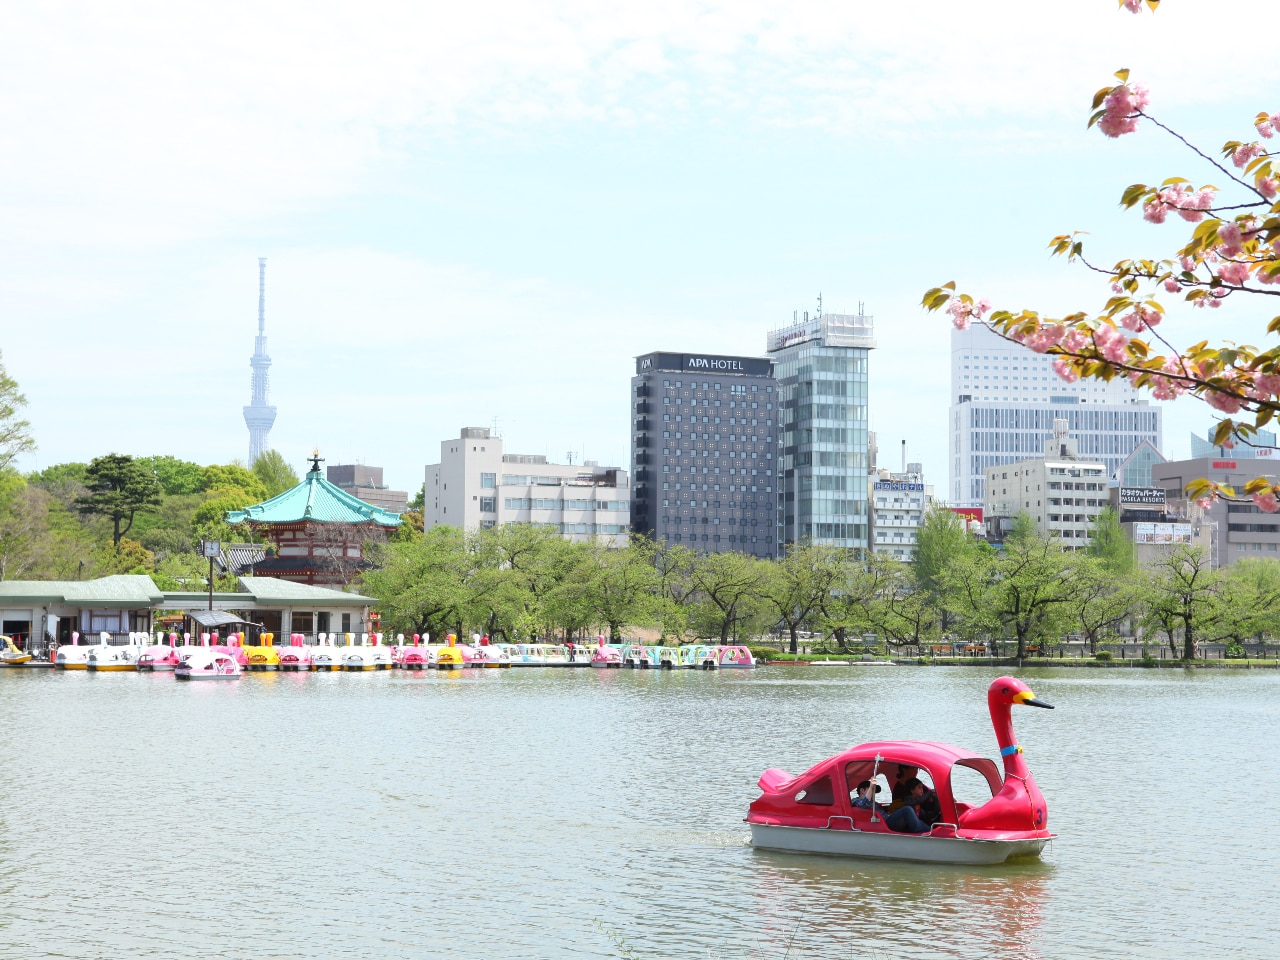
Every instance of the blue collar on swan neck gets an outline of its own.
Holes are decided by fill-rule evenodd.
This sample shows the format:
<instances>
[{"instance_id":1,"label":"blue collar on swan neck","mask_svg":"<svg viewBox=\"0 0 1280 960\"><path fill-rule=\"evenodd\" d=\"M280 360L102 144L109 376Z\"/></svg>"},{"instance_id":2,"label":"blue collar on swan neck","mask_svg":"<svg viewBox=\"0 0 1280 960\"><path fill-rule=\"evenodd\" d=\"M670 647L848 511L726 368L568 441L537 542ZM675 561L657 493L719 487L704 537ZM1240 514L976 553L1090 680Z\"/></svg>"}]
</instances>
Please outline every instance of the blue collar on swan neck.
<instances>
[{"instance_id":1,"label":"blue collar on swan neck","mask_svg":"<svg viewBox=\"0 0 1280 960\"><path fill-rule=\"evenodd\" d=\"M1023 752L1021 746L1014 744L1001 749L1000 754L1003 758Z\"/></svg>"}]
</instances>

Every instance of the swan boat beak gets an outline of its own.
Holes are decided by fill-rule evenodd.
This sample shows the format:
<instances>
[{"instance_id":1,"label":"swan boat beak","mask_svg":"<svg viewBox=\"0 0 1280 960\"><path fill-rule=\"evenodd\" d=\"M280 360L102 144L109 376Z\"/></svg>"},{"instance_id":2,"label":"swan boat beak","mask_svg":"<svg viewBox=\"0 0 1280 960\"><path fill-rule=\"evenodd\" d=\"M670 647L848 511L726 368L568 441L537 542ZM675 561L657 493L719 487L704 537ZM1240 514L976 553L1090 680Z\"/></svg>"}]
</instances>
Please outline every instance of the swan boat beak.
<instances>
[{"instance_id":1,"label":"swan boat beak","mask_svg":"<svg viewBox=\"0 0 1280 960\"><path fill-rule=\"evenodd\" d=\"M1031 691L1025 691L1016 695L1014 699L1021 704L1036 707L1048 709L1054 709L1053 705L1035 698Z\"/></svg>"}]
</instances>

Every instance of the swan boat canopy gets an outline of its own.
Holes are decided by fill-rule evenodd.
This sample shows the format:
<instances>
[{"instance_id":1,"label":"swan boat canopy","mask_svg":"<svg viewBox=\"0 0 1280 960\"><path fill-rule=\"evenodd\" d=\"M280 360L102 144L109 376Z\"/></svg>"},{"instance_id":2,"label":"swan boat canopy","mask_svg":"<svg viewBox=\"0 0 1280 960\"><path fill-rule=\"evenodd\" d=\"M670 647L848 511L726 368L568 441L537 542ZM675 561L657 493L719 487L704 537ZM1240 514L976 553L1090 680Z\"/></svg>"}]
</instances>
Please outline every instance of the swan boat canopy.
<instances>
[{"instance_id":1,"label":"swan boat canopy","mask_svg":"<svg viewBox=\"0 0 1280 960\"><path fill-rule=\"evenodd\" d=\"M756 848L871 858L971 864L998 864L1012 857L1037 856L1054 835L1049 831L1047 804L1030 773L1023 752L1014 737L1010 709L1017 704L1053 709L1036 698L1024 683L1010 676L995 679L988 690L988 706L1003 761L1003 778L994 761L946 743L915 741L885 741L862 744L825 760L797 777L779 769L767 769L758 781L763 794L751 804L747 818ZM894 776L900 767L910 767L927 774L936 792L939 818L925 834L895 832L886 825L886 811L877 804L875 810L854 806L858 784ZM966 782L984 782L990 796L970 803L958 799L953 774L964 767Z\"/></svg>"}]
</instances>

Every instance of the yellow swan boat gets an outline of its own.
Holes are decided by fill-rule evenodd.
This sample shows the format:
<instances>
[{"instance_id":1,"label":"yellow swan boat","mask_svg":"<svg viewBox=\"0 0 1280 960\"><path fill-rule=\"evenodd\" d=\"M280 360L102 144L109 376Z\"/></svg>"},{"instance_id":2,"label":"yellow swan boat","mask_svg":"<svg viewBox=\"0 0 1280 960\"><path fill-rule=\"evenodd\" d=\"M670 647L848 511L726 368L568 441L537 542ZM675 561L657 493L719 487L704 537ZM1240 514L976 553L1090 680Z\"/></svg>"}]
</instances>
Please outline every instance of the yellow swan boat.
<instances>
[{"instance_id":1,"label":"yellow swan boat","mask_svg":"<svg viewBox=\"0 0 1280 960\"><path fill-rule=\"evenodd\" d=\"M0 651L0 664L7 665L18 665L26 663L33 659L33 655L18 648L13 642L12 637L5 635L0 635L0 640L4 645L4 649Z\"/></svg>"}]
</instances>

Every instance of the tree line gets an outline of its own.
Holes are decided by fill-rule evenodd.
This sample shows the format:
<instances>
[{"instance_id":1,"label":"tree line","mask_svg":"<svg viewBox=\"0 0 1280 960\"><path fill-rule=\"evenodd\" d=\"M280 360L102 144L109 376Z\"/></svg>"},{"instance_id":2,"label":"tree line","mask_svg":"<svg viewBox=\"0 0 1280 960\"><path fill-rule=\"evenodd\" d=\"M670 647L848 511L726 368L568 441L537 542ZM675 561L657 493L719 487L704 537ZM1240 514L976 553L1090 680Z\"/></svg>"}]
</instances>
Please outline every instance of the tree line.
<instances>
[{"instance_id":1,"label":"tree line","mask_svg":"<svg viewBox=\"0 0 1280 960\"><path fill-rule=\"evenodd\" d=\"M1030 518L1021 518L1000 551L970 534L958 514L939 506L926 515L911 562L809 544L794 545L776 562L734 553L698 554L684 546L636 538L622 548L566 541L548 527L512 525L469 531L440 526L371 548L374 567L363 574L359 588L379 601L388 630L432 634L480 632L507 640L604 636L619 641L630 627L656 628L667 643L699 638L744 640L771 632L784 636L795 653L802 633L819 633L830 652L860 651L868 633L891 648L922 647L937 643L996 644L1011 655L1023 656L1074 635L1096 649L1098 642L1139 635L1149 642L1168 643L1175 656L1194 658L1198 641L1239 643L1280 632L1280 561L1256 559L1215 571L1198 549L1176 548L1152 566L1138 566L1113 510L1102 514L1087 551L1063 550L1059 540L1037 536Z\"/></svg>"}]
</instances>

